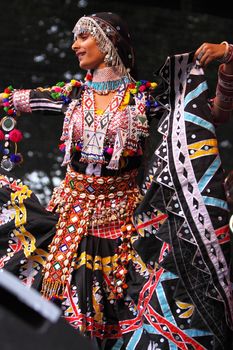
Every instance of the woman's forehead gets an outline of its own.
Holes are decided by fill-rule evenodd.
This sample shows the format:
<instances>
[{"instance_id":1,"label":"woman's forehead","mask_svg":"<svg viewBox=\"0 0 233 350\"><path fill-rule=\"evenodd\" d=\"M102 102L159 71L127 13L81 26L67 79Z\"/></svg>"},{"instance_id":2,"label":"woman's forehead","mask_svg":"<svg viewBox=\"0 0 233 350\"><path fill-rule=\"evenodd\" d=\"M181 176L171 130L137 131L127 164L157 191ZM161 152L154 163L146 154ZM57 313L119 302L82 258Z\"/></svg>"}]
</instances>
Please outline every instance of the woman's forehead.
<instances>
[{"instance_id":1,"label":"woman's forehead","mask_svg":"<svg viewBox=\"0 0 233 350\"><path fill-rule=\"evenodd\" d=\"M81 34L91 33L90 27L89 29L87 26L81 26L79 27L78 27L76 31L74 33L74 37L75 39Z\"/></svg>"}]
</instances>

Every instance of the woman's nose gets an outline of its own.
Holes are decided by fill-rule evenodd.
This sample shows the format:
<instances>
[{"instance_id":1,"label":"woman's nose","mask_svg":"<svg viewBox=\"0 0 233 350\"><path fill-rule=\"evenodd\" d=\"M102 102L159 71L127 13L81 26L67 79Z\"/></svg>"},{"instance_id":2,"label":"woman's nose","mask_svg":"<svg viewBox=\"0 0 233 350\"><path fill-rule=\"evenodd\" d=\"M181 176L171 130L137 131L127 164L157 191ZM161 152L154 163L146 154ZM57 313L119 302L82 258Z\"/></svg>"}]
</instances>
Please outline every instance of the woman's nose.
<instances>
[{"instance_id":1,"label":"woman's nose","mask_svg":"<svg viewBox=\"0 0 233 350\"><path fill-rule=\"evenodd\" d=\"M72 50L74 50L74 51L78 49L80 46L79 40L77 38L72 45Z\"/></svg>"}]
</instances>

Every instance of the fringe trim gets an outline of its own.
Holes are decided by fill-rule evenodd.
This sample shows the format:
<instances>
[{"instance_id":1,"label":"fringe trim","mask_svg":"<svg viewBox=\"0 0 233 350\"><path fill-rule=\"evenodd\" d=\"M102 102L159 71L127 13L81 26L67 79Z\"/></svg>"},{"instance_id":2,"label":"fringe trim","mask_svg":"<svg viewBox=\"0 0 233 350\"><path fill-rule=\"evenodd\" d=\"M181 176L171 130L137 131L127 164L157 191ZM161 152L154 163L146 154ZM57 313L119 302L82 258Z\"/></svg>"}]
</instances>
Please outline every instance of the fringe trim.
<instances>
[{"instance_id":1,"label":"fringe trim","mask_svg":"<svg viewBox=\"0 0 233 350\"><path fill-rule=\"evenodd\" d=\"M81 153L81 157L79 161L85 163L95 163L104 164L106 163L105 158L105 157L101 155L89 154L82 152Z\"/></svg>"},{"instance_id":2,"label":"fringe trim","mask_svg":"<svg viewBox=\"0 0 233 350\"><path fill-rule=\"evenodd\" d=\"M62 298L65 291L66 284L61 282L62 281L55 281L55 282L50 280L44 279L42 285L41 293L46 299L50 299L53 297Z\"/></svg>"}]
</instances>

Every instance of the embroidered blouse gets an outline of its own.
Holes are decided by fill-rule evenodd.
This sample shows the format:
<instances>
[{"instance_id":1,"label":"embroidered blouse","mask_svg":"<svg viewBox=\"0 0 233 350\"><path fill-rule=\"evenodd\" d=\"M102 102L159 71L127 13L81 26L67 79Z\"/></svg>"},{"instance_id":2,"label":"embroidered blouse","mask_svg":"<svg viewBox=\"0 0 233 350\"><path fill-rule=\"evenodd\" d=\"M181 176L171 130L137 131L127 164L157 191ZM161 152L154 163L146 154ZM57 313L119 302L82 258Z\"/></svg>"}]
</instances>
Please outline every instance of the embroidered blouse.
<instances>
[{"instance_id":1,"label":"embroidered blouse","mask_svg":"<svg viewBox=\"0 0 233 350\"><path fill-rule=\"evenodd\" d=\"M123 172L140 166L142 160L144 137L148 136L148 115L152 114L152 110L148 113L147 103L149 95L147 91L139 91L133 94L127 88L123 87L119 89L107 108L102 114L97 114L95 110L93 92L84 83L79 87L73 87L69 94L69 103L65 105L63 100L59 99L55 100L52 96L53 88L39 88L31 90L14 90L12 98L15 109L20 112L28 113L41 111L54 114L65 114L61 139L64 143L65 154L64 158L63 165L71 164L75 170L89 174L95 173L97 175L108 175L118 172Z\"/></svg>"}]
</instances>

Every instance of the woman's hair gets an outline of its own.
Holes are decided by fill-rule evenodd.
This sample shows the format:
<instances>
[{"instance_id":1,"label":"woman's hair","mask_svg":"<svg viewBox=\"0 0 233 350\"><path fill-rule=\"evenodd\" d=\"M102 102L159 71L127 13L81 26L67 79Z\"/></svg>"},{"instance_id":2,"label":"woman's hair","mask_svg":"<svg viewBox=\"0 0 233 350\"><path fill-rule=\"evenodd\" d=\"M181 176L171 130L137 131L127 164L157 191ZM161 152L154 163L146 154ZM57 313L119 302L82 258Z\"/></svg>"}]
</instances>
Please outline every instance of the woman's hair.
<instances>
[{"instance_id":1,"label":"woman's hair","mask_svg":"<svg viewBox=\"0 0 233 350\"><path fill-rule=\"evenodd\" d=\"M90 15L81 17L76 24L73 30L74 35L75 39L79 33L88 32L95 37L100 50L105 53L108 58L110 64L115 66L119 66L122 70L122 74L131 76L136 80L136 72L135 55L131 40L127 24L124 22L120 16L114 13L108 12L102 12Z\"/></svg>"}]
</instances>

